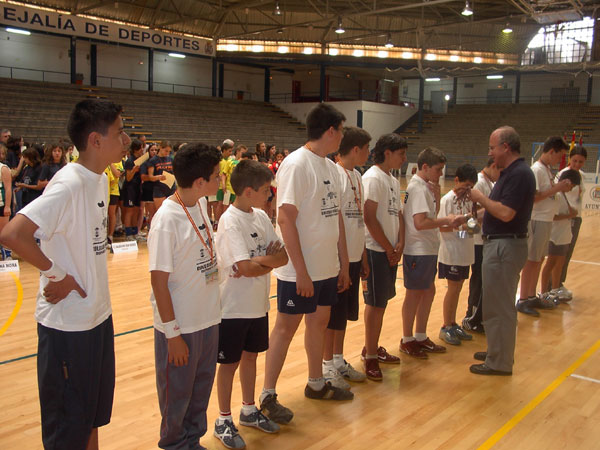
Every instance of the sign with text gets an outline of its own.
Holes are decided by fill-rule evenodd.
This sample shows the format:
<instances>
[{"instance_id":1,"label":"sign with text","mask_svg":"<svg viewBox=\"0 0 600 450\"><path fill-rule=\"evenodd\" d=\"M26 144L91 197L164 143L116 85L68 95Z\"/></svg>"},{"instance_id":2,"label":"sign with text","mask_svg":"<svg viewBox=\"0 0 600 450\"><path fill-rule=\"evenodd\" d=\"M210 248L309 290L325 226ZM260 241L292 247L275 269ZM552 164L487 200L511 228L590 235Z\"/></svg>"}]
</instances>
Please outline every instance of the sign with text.
<instances>
[{"instance_id":1,"label":"sign with text","mask_svg":"<svg viewBox=\"0 0 600 450\"><path fill-rule=\"evenodd\" d=\"M585 185L586 190L583 196L583 201L582 212L591 212L600 213L600 184L594 184L592 185Z\"/></svg>"},{"instance_id":2,"label":"sign with text","mask_svg":"<svg viewBox=\"0 0 600 450\"><path fill-rule=\"evenodd\" d=\"M0 261L0 273L11 272L19 272L20 270L19 264L18 260L9 260L5 261Z\"/></svg>"},{"instance_id":3,"label":"sign with text","mask_svg":"<svg viewBox=\"0 0 600 450\"><path fill-rule=\"evenodd\" d=\"M135 241L126 241L124 242L113 242L111 247L112 251L114 254L118 254L132 252L137 252L138 250L137 242Z\"/></svg>"},{"instance_id":4,"label":"sign with text","mask_svg":"<svg viewBox=\"0 0 600 450\"><path fill-rule=\"evenodd\" d=\"M214 46L211 39L172 34L146 28L138 28L111 22L106 22L73 15L31 8L23 6L3 3L0 7L0 23L8 27L20 28L102 40L119 43L141 46L169 51L211 56L214 56Z\"/></svg>"}]
</instances>

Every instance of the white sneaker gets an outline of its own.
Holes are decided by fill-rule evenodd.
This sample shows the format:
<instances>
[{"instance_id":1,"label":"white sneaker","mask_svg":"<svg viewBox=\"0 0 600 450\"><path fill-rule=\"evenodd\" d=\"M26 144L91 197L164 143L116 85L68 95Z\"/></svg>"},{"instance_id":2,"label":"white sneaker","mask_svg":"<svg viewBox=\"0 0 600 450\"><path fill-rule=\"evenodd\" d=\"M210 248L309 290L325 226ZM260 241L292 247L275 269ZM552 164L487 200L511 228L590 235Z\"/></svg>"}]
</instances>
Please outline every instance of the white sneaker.
<instances>
[{"instance_id":1,"label":"white sneaker","mask_svg":"<svg viewBox=\"0 0 600 450\"><path fill-rule=\"evenodd\" d=\"M560 286L560 287L551 291L560 301L564 301L566 302L572 300L573 296L573 293L564 286Z\"/></svg>"},{"instance_id":2,"label":"white sneaker","mask_svg":"<svg viewBox=\"0 0 600 450\"><path fill-rule=\"evenodd\" d=\"M147 240L146 236L139 234L135 236L135 240L138 242L146 242Z\"/></svg>"},{"instance_id":3,"label":"white sneaker","mask_svg":"<svg viewBox=\"0 0 600 450\"><path fill-rule=\"evenodd\" d=\"M347 380L355 382L361 382L366 380L366 376L364 373L360 372L353 368L351 364L344 360L344 365L341 369L337 369L340 375Z\"/></svg>"},{"instance_id":4,"label":"white sneaker","mask_svg":"<svg viewBox=\"0 0 600 450\"><path fill-rule=\"evenodd\" d=\"M332 367L327 367L323 364L323 376L326 382L330 382L332 386L339 388L339 389L350 390L351 386L347 383L336 369Z\"/></svg>"}]
</instances>

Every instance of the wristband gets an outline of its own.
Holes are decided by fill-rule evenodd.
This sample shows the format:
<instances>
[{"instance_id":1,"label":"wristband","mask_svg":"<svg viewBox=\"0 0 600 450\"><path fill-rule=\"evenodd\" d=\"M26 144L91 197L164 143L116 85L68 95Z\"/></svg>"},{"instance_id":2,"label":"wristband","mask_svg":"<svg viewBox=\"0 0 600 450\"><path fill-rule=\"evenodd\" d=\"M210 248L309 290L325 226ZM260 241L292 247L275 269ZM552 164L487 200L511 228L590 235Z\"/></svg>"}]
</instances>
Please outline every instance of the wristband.
<instances>
[{"instance_id":1,"label":"wristband","mask_svg":"<svg viewBox=\"0 0 600 450\"><path fill-rule=\"evenodd\" d=\"M45 271L41 271L42 275L44 275L49 281L54 282L58 282L63 280L67 276L67 272L55 263L54 261L50 260L52 263L51 267Z\"/></svg>"},{"instance_id":2,"label":"wristband","mask_svg":"<svg viewBox=\"0 0 600 450\"><path fill-rule=\"evenodd\" d=\"M165 323L163 323L164 333L167 339L170 339L178 336L181 335L180 327L179 326L176 320L172 320L172 321Z\"/></svg>"}]
</instances>

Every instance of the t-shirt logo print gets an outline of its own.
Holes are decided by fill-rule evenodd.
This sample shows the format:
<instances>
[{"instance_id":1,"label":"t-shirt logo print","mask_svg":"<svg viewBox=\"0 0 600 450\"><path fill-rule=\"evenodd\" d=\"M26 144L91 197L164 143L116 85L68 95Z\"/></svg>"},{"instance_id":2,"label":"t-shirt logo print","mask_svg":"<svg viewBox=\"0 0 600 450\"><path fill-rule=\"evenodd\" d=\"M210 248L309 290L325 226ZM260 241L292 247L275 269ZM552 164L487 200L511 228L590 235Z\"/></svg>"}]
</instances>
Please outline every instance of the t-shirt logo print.
<instances>
[{"instance_id":1,"label":"t-shirt logo print","mask_svg":"<svg viewBox=\"0 0 600 450\"><path fill-rule=\"evenodd\" d=\"M266 242L255 232L251 233L250 234L250 235L253 240L255 245L255 249L251 249L250 252L250 257L261 256L266 255L266 248L267 250Z\"/></svg>"},{"instance_id":2,"label":"t-shirt logo print","mask_svg":"<svg viewBox=\"0 0 600 450\"><path fill-rule=\"evenodd\" d=\"M390 188L391 194L388 203L388 214L389 214L393 216L397 216L398 214L397 199L398 201L394 188Z\"/></svg>"},{"instance_id":3,"label":"t-shirt logo print","mask_svg":"<svg viewBox=\"0 0 600 450\"><path fill-rule=\"evenodd\" d=\"M330 217L338 214L337 194L332 185L330 180L323 180L326 190L324 196L321 200L322 203L321 208L321 215L326 217Z\"/></svg>"}]
</instances>

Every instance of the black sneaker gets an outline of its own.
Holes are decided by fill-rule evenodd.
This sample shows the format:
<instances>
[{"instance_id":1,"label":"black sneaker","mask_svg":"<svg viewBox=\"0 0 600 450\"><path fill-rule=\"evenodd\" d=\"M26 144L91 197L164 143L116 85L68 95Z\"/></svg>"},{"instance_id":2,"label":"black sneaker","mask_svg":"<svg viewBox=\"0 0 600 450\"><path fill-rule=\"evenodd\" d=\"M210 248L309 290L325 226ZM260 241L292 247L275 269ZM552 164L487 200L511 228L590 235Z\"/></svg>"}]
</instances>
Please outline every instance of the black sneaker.
<instances>
[{"instance_id":1,"label":"black sneaker","mask_svg":"<svg viewBox=\"0 0 600 450\"><path fill-rule=\"evenodd\" d=\"M533 299L519 299L517 302L516 307L517 311L518 311L524 314L530 315L535 317L539 317L540 313L535 309L534 310Z\"/></svg>"},{"instance_id":2,"label":"black sneaker","mask_svg":"<svg viewBox=\"0 0 600 450\"><path fill-rule=\"evenodd\" d=\"M318 391L313 389L308 385L306 385L305 390L305 396L312 399L335 400L343 401L347 400L351 400L354 398L354 394L351 391L332 386L330 382L326 382L323 388Z\"/></svg>"},{"instance_id":3,"label":"black sneaker","mask_svg":"<svg viewBox=\"0 0 600 450\"><path fill-rule=\"evenodd\" d=\"M291 421L293 417L293 413L290 409L283 406L277 400L277 394L268 394L260 404L260 411L263 412L264 411L269 418L273 421L280 424L287 424Z\"/></svg>"}]
</instances>

